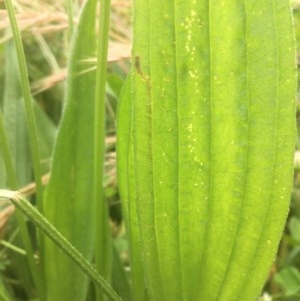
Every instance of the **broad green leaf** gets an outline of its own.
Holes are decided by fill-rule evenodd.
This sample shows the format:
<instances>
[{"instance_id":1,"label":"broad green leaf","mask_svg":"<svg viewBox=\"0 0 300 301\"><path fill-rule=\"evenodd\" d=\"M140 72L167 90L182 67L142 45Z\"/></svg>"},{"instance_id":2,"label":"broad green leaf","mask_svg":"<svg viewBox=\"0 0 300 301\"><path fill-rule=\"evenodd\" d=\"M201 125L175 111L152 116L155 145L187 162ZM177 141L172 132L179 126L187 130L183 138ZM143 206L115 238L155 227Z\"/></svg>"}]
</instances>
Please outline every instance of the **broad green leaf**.
<instances>
[{"instance_id":1,"label":"broad green leaf","mask_svg":"<svg viewBox=\"0 0 300 301\"><path fill-rule=\"evenodd\" d=\"M141 242L143 265L151 300L206 301L253 301L259 295L276 251L288 210L292 182L295 123L295 58L293 30L289 0L261 0L165 1L134 0L134 35L130 99L122 112L127 112L127 127L118 138L127 141L119 144L118 157L123 168L119 173L119 182L131 208L137 208L135 213L127 213L130 224L131 244L137 245ZM134 228L136 214L138 223Z\"/></svg>"},{"instance_id":2,"label":"broad green leaf","mask_svg":"<svg viewBox=\"0 0 300 301\"><path fill-rule=\"evenodd\" d=\"M66 103L58 134L52 162L51 175L45 194L44 205L45 215L58 229L88 260L92 260L94 249L96 230L96 216L104 216L102 212L96 213L96 203L93 197L93 191L94 145L95 84L96 78L95 72L85 72L86 66L82 61L95 53L95 22L96 0L91 0L86 2L81 14L78 26L74 33L68 71ZM49 241L45 240L45 275L47 286L47 299L52 300L85 300L89 283L87 277ZM100 192L102 188L102 179L98 179L99 188ZM104 125L100 121L99 128Z\"/></svg>"}]
</instances>

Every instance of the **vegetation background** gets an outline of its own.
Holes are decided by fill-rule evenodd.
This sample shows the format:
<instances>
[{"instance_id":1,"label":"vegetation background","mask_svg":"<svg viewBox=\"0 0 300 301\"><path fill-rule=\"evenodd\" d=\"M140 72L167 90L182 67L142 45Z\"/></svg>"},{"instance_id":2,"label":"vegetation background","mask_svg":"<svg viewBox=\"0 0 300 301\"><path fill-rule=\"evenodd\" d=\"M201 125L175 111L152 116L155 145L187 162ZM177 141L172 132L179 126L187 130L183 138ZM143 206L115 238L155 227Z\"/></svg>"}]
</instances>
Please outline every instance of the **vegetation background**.
<instances>
[{"instance_id":1,"label":"vegetation background","mask_svg":"<svg viewBox=\"0 0 300 301\"><path fill-rule=\"evenodd\" d=\"M64 95L64 81L67 75L66 66L70 48L70 38L78 20L78 14L82 1L78 0L19 0L16 7L17 17L22 34L32 92L38 108L42 109L45 127L49 130L42 133L42 145L44 182L47 182L49 169L51 151L62 111ZM106 87L106 117L105 195L109 205L112 236L124 266L128 268L128 247L120 203L116 178L115 131L115 121L118 99L123 84L130 67L131 27L131 0L112 0L111 23L108 62L108 75ZM297 125L298 133L296 139L294 187L291 199L291 208L275 263L272 267L264 289L262 300L279 300L300 301L300 100L298 95L297 104ZM12 300L9 296L5 296L3 288L19 300L28 300L27 296L33 296L30 277L20 264L19 258L24 252L18 240L18 226L13 215L7 224L7 219L12 212L4 208L0 215L1 240L0 245L0 300ZM11 45L12 36L6 11L4 7L4 2L0 0L0 107L2 111L9 110L4 103L4 99L7 95L7 86L11 84L9 80L18 74L11 74L13 61L9 57L14 50ZM297 50L298 66L300 62L300 0L293 0L293 7L295 22L295 31L297 42ZM34 194L35 187L29 183L33 180L32 174L26 174L27 167L18 171L22 175L19 182L24 192L29 195ZM95 68L96 57L88 57L85 62L85 71L89 72ZM22 144L22 134L14 138ZM0 161L0 172L3 167ZM0 188L3 183L0 177ZM28 276L28 284L24 280Z\"/></svg>"}]
</instances>

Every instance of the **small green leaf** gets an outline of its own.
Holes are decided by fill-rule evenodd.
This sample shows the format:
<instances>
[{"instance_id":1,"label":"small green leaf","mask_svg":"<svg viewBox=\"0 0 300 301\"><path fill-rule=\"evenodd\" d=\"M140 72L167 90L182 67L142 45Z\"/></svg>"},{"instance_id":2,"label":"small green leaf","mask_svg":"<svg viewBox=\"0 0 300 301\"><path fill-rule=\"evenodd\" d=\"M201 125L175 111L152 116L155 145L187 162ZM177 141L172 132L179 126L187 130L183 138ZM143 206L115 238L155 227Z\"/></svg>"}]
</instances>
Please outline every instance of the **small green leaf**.
<instances>
[{"instance_id":1,"label":"small green leaf","mask_svg":"<svg viewBox=\"0 0 300 301\"><path fill-rule=\"evenodd\" d=\"M300 292L300 273L296 268L292 267L287 267L282 270L278 273L276 275L274 280L281 286L287 295L292 295L297 293Z\"/></svg>"}]
</instances>

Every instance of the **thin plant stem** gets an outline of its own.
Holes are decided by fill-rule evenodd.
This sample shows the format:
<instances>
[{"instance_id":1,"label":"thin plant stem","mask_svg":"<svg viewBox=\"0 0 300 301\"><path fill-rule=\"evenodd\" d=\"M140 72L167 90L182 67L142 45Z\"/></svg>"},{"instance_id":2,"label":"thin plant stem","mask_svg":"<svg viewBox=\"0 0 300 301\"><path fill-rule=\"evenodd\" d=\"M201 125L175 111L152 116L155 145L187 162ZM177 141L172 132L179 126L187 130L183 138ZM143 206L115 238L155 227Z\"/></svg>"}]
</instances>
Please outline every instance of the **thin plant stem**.
<instances>
[{"instance_id":1,"label":"thin plant stem","mask_svg":"<svg viewBox=\"0 0 300 301\"><path fill-rule=\"evenodd\" d=\"M38 138L36 120L35 120L31 94L29 81L28 80L28 75L25 56L20 33L17 23L15 14L13 6L11 0L5 0L5 3L7 10L13 34L17 55L18 60L23 94L26 112L27 121L28 125L28 131L32 155L33 167L35 175L35 179L37 187L37 202L39 210L43 212L42 200L43 190L41 179L42 176L40 164L40 154L38 144Z\"/></svg>"},{"instance_id":2,"label":"thin plant stem","mask_svg":"<svg viewBox=\"0 0 300 301\"><path fill-rule=\"evenodd\" d=\"M53 225L33 206L18 192L5 190L0 190L0 199L8 199L24 214L41 230L55 243L58 248L59 248L74 261L77 265L98 287L102 289L105 294L114 301L124 301L112 288L106 281L98 272L93 265L86 260L83 256Z\"/></svg>"},{"instance_id":3,"label":"thin plant stem","mask_svg":"<svg viewBox=\"0 0 300 301\"><path fill-rule=\"evenodd\" d=\"M96 202L97 214L102 216L97 217L95 256L96 266L99 271L103 271L104 275L108 276L111 271L111 240L108 227L107 208L103 187L105 147L105 105L106 93L105 89L106 85L107 59L109 34L110 6L110 0L100 0L100 18L99 23L97 53L96 87L95 98L95 112L94 135L94 181L93 185L94 197ZM97 290L96 295L96 301L102 301L103 299L102 292Z\"/></svg>"},{"instance_id":4,"label":"thin plant stem","mask_svg":"<svg viewBox=\"0 0 300 301\"><path fill-rule=\"evenodd\" d=\"M26 255L26 251L22 250L24 249L19 248L8 242L3 240L1 240L0 244L7 248L8 249L10 249L17 253L18 253L25 256Z\"/></svg>"},{"instance_id":5,"label":"thin plant stem","mask_svg":"<svg viewBox=\"0 0 300 301\"><path fill-rule=\"evenodd\" d=\"M13 5L11 0L4 0L11 26L16 49L19 66L20 75L22 88L28 128L28 132L29 138L34 172L37 192L36 195L38 209L43 212L43 202L42 198L43 194L43 188L41 179L42 175L40 163L40 154L38 144L38 138L36 121L35 119L29 82L25 56L20 32L18 27ZM36 272L34 272L35 281L41 300L45 300L45 288L43 278L43 273L39 273L39 277L38 278ZM42 250L43 248L41 239L39 239L40 245L40 254L43 254ZM40 260L43 262L43 258L41 256Z\"/></svg>"}]
</instances>

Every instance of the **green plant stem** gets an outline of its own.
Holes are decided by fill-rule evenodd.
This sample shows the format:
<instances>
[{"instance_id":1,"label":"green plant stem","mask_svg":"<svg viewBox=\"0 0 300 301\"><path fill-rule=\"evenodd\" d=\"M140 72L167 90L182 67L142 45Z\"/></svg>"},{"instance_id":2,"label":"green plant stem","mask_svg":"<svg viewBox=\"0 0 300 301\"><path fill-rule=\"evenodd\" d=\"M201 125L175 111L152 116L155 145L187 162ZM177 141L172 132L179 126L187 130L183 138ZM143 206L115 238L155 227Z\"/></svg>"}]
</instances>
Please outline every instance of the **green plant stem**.
<instances>
[{"instance_id":1,"label":"green plant stem","mask_svg":"<svg viewBox=\"0 0 300 301\"><path fill-rule=\"evenodd\" d=\"M78 266L95 284L101 288L106 295L114 301L123 301L121 297L116 293L106 281L88 261L84 258L82 254L78 251L74 247L53 225L49 223L47 219L24 198L23 198L19 192L10 191L6 190L0 190L0 199L8 199L19 209L41 230L66 254L75 262Z\"/></svg>"},{"instance_id":2,"label":"green plant stem","mask_svg":"<svg viewBox=\"0 0 300 301\"><path fill-rule=\"evenodd\" d=\"M28 74L26 64L25 56L20 33L18 27L14 10L11 0L5 0L5 3L7 10L13 34L19 65L20 74L21 80L21 84L23 93L27 119L30 144L32 154L33 168L34 169L37 193L37 202L39 210L43 212L42 200L43 188L41 180L42 176L40 164L40 157L37 136L38 138L36 123L33 110L30 86L28 79Z\"/></svg>"},{"instance_id":3,"label":"green plant stem","mask_svg":"<svg viewBox=\"0 0 300 301\"><path fill-rule=\"evenodd\" d=\"M38 209L43 213L43 205L42 201L43 192L43 188L41 180L42 176L41 168L40 163L40 154L38 144L38 135L35 117L34 116L32 101L25 56L20 33L17 23L13 5L11 0L5 0L5 4L10 22L12 30L18 59L21 82L22 92L23 90L24 103L26 112L26 116L28 128L28 132L32 157L33 167L35 177L36 187L36 196ZM45 296L45 286L42 284L44 283L43 272L38 275L36 269L33 265L33 258L30 258L31 269L33 269L34 277L35 281L41 300L44 300ZM39 239L40 243L40 254L44 254L43 253L42 239ZM43 261L42 255L40 259L42 263ZM28 248L30 246L26 243ZM43 266L41 263L41 267Z\"/></svg>"},{"instance_id":4,"label":"green plant stem","mask_svg":"<svg viewBox=\"0 0 300 301\"><path fill-rule=\"evenodd\" d=\"M11 244L10 243L3 240L1 240L0 244L7 248L12 250L15 251L15 252L25 256L26 255L26 251Z\"/></svg>"},{"instance_id":5,"label":"green plant stem","mask_svg":"<svg viewBox=\"0 0 300 301\"><path fill-rule=\"evenodd\" d=\"M103 272L106 277L110 277L111 267L111 240L108 226L107 209L107 205L104 196L103 184L104 172L105 148L105 106L106 92L105 88L106 84L107 55L108 51L109 28L110 10L110 0L100 0L100 10L99 33L97 49L97 66L96 77L95 106L94 140L94 167L93 188L98 217L96 218L97 224L95 252L95 256L96 266L98 270ZM97 300L102 301L103 297L101 292L97 291Z\"/></svg>"}]
</instances>

